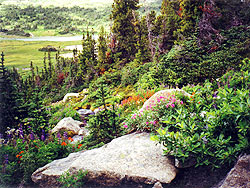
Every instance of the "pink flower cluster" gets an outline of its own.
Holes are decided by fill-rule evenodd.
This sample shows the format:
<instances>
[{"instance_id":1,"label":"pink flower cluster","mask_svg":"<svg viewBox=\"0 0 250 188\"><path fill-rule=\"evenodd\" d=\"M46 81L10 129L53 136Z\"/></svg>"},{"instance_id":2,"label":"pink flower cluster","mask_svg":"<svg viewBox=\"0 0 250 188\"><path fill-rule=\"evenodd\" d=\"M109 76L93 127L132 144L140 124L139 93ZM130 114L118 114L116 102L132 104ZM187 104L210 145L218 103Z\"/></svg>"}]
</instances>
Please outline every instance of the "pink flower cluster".
<instances>
[{"instance_id":1,"label":"pink flower cluster","mask_svg":"<svg viewBox=\"0 0 250 188\"><path fill-rule=\"evenodd\" d=\"M167 107L165 108L170 108L168 107L174 108L177 104L181 104L182 106L183 102L184 101L177 100L175 96L176 95L172 95L170 96L166 96L168 97L162 96L156 98L156 103L154 100L149 104L150 105L146 107L146 110L150 110L154 111L155 110L154 107L163 104Z\"/></svg>"},{"instance_id":2,"label":"pink flower cluster","mask_svg":"<svg viewBox=\"0 0 250 188\"><path fill-rule=\"evenodd\" d=\"M125 122L123 122L123 126L124 128L128 128L128 124L127 126Z\"/></svg>"}]
</instances>

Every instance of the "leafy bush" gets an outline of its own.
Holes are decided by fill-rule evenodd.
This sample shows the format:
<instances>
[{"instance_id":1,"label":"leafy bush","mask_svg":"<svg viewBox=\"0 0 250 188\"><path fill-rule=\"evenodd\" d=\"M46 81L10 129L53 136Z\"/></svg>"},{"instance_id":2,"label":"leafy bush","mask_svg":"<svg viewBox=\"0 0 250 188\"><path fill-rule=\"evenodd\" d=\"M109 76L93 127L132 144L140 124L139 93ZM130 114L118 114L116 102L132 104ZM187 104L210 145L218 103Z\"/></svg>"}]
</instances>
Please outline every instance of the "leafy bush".
<instances>
[{"instance_id":1,"label":"leafy bush","mask_svg":"<svg viewBox=\"0 0 250 188\"><path fill-rule=\"evenodd\" d=\"M153 132L157 130L160 126L164 126L162 120L168 118L171 122L173 117L175 117L175 115L179 108L179 106L183 105L183 101L178 99L180 97L173 95L170 95L166 96L160 96L153 101L144 109L142 109L132 114L130 118L129 116L123 124L124 127L132 130L149 131Z\"/></svg>"},{"instance_id":2,"label":"leafy bush","mask_svg":"<svg viewBox=\"0 0 250 188\"><path fill-rule=\"evenodd\" d=\"M249 108L250 104L249 89L244 88L240 89L235 89L231 88L226 85L215 90L213 88L213 83L207 82L203 87L199 85L188 89L194 90L194 95L188 100L186 105L180 107L171 118L171 122L168 117L162 120L166 127L158 129L158 135L153 136L152 139L161 142L165 147L164 151L166 155L171 155L182 161L185 161L191 158L196 158L197 166L202 165L211 165L215 167L219 167L223 164L233 162L240 153L245 152L249 149L250 127L249 129L250 117L250 112Z\"/></svg>"}]
</instances>

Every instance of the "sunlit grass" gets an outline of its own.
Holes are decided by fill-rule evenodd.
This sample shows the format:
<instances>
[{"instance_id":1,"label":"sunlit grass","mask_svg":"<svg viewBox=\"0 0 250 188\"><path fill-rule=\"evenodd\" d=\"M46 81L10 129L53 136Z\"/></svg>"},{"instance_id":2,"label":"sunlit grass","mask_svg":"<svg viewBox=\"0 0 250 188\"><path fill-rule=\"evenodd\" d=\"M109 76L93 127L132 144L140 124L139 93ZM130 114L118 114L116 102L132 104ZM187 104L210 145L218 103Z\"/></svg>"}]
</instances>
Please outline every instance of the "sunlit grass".
<instances>
[{"instance_id":1,"label":"sunlit grass","mask_svg":"<svg viewBox=\"0 0 250 188\"><path fill-rule=\"evenodd\" d=\"M30 42L22 41L17 41L4 40L0 41L0 49L1 53L3 51L5 55L5 65L10 68L11 67L15 67L19 69L19 71L23 71L23 69L28 68L29 68L31 60L33 62L34 66L38 66L39 67L43 66L43 64L44 52L39 51L38 49L50 45L56 47L64 48L65 46L72 45L81 44L81 41L73 41L61 42L41 41L34 41ZM55 56L55 52L52 52L51 54L52 60Z\"/></svg>"}]
</instances>

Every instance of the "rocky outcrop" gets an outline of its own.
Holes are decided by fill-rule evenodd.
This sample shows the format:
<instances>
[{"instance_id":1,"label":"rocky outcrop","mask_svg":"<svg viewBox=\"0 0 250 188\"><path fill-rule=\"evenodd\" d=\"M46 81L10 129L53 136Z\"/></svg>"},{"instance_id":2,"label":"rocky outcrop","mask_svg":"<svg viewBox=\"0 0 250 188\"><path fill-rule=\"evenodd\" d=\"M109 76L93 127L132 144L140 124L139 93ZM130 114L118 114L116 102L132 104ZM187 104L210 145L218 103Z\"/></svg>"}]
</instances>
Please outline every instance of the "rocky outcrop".
<instances>
[{"instance_id":1,"label":"rocky outcrop","mask_svg":"<svg viewBox=\"0 0 250 188\"><path fill-rule=\"evenodd\" d=\"M229 173L225 179L222 183L222 185L218 188L250 188L250 155L243 155L238 161L234 167Z\"/></svg>"},{"instance_id":2,"label":"rocky outcrop","mask_svg":"<svg viewBox=\"0 0 250 188\"><path fill-rule=\"evenodd\" d=\"M41 168L40 168L33 173L32 178L34 182L43 186L51 187L56 184L56 179L66 171L68 170L74 173L81 169L88 171L87 177L88 181L100 184L104 186L116 186L126 182L131 182L153 184L158 182L163 183L170 183L175 178L177 171L170 160L162 154L162 146L150 140L150 135L147 133L133 133L133 134L122 136L114 140L100 148L70 154L67 158L54 161Z\"/></svg>"},{"instance_id":3,"label":"rocky outcrop","mask_svg":"<svg viewBox=\"0 0 250 188\"><path fill-rule=\"evenodd\" d=\"M72 134L77 135L78 135L80 131L81 133L81 129L80 125L82 125L82 122L72 119L74 118L69 117L65 118L64 118L60 121L58 123L52 130L52 133L63 131L71 131Z\"/></svg>"},{"instance_id":4,"label":"rocky outcrop","mask_svg":"<svg viewBox=\"0 0 250 188\"><path fill-rule=\"evenodd\" d=\"M187 97L192 96L185 91L181 89L165 89L167 90L162 90L156 93L152 96L145 102L143 106L140 110L141 111L143 111L147 109L147 106L151 106L149 105L152 104L157 100L157 98L163 97L167 97L171 95L178 94L176 93L180 94L183 94L185 96L189 96Z\"/></svg>"}]
</instances>

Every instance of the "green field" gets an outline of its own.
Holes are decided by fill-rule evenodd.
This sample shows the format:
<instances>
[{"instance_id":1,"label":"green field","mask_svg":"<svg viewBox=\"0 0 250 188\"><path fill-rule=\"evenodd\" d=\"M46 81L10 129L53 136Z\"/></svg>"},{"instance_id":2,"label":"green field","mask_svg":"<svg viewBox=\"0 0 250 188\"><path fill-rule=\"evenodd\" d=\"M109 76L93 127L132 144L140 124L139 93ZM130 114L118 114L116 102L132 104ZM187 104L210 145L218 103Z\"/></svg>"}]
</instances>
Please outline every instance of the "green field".
<instances>
[{"instance_id":1,"label":"green field","mask_svg":"<svg viewBox=\"0 0 250 188\"><path fill-rule=\"evenodd\" d=\"M25 68L29 68L31 60L33 62L34 66L36 66L41 67L43 64L44 52L38 51L39 48L45 47L49 45L56 47L64 48L65 46L72 45L81 44L81 41L58 42L40 41L34 41L30 42L22 41L17 41L4 40L0 41L0 49L1 53L3 51L5 55L5 65L10 68L10 67L14 67L18 68L20 72L25 72ZM55 58L55 52L52 52L51 57L52 55L52 60L54 56Z\"/></svg>"}]
</instances>

